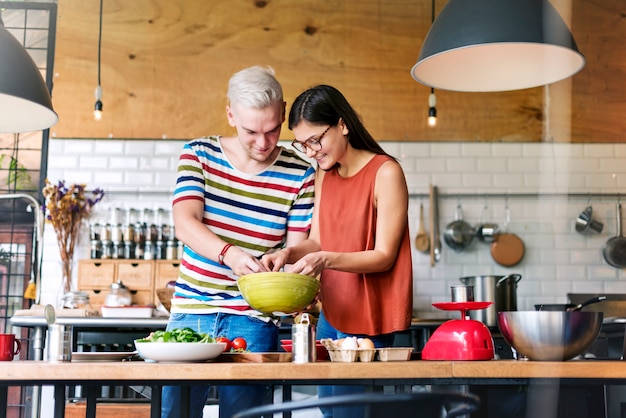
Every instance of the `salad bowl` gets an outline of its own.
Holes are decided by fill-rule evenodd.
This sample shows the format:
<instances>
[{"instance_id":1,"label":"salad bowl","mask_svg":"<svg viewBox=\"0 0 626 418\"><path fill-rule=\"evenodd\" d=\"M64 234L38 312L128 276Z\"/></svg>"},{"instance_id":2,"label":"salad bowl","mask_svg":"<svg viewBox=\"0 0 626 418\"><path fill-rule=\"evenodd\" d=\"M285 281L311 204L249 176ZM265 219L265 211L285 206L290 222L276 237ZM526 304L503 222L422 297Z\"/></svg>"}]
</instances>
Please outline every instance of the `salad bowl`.
<instances>
[{"instance_id":1,"label":"salad bowl","mask_svg":"<svg viewBox=\"0 0 626 418\"><path fill-rule=\"evenodd\" d=\"M139 355L147 361L166 362L194 362L210 360L219 356L226 347L225 343L186 342L154 342L142 340L135 340L135 346Z\"/></svg>"},{"instance_id":2,"label":"salad bowl","mask_svg":"<svg viewBox=\"0 0 626 418\"><path fill-rule=\"evenodd\" d=\"M215 339L208 334L196 332L190 328L179 328L168 331L154 331L148 337L134 341L138 354L147 361L180 362L191 362L204 361L216 358L223 352L227 345L225 342L216 342Z\"/></svg>"}]
</instances>

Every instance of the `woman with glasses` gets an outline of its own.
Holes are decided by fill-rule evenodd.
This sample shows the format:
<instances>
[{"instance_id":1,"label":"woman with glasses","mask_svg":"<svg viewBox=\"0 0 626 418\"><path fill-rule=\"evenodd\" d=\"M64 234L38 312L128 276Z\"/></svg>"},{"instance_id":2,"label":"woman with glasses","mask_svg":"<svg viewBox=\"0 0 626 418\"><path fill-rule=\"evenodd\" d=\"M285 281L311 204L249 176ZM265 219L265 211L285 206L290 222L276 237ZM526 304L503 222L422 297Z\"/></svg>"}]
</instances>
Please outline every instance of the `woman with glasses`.
<instances>
[{"instance_id":1,"label":"woman with glasses","mask_svg":"<svg viewBox=\"0 0 626 418\"><path fill-rule=\"evenodd\" d=\"M262 261L268 269L277 271L289 263L288 271L313 276L320 276L321 284L320 298L322 306L317 328L317 339L328 338L337 339L349 336L368 337L379 347L392 346L395 332L408 329L412 314L412 266L408 222L408 191L402 168L396 160L385 152L373 138L343 94L333 87L326 85L319 85L304 92L296 98L289 115L289 126L296 138L292 143L293 147L316 161L318 168L315 183L315 205L311 229L308 239L295 246L264 256ZM337 386L333 387L320 387L320 396L359 391L365 388ZM323 411L325 417L360 416L358 411L346 407L331 411Z\"/></svg>"}]
</instances>

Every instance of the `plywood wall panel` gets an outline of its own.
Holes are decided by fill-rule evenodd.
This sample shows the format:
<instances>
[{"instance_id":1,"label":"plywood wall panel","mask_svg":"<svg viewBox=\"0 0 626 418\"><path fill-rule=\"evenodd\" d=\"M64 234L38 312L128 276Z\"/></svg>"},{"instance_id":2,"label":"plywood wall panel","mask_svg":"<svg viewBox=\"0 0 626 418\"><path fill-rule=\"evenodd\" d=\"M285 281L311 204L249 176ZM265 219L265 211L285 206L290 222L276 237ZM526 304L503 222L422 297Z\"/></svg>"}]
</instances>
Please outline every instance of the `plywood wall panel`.
<instances>
[{"instance_id":1,"label":"plywood wall panel","mask_svg":"<svg viewBox=\"0 0 626 418\"><path fill-rule=\"evenodd\" d=\"M545 88L501 93L462 93L437 91L439 123L436 129L426 128L429 88L414 81L409 74L431 22L431 2L420 0L232 0L104 0L101 65L104 117L100 122L93 121L94 92L97 82L98 0L60 0L53 94L53 103L60 117L59 123L51 129L52 136L63 138L173 138L186 139L202 135L231 133L224 111L227 80L233 72L250 65L269 65L274 68L283 85L288 106L302 90L319 83L333 84L346 95L376 137L382 140L441 141L586 141L588 120L597 126L611 124L584 108L590 96L588 92L596 77L608 78L600 65L566 85L569 100L563 113L555 102L547 113ZM601 37L596 26L584 26L584 33L596 34L582 39L581 48ZM614 126L593 137L612 140L612 135L624 127ZM546 134L546 117L555 126ZM573 0L589 8L592 0ZM288 138L292 135L285 126L281 137ZM621 0L606 0L617 8ZM436 3L438 10L446 3L442 0ZM600 13L600 17L612 14L610 10ZM580 117L573 127L571 117Z\"/></svg>"}]
</instances>

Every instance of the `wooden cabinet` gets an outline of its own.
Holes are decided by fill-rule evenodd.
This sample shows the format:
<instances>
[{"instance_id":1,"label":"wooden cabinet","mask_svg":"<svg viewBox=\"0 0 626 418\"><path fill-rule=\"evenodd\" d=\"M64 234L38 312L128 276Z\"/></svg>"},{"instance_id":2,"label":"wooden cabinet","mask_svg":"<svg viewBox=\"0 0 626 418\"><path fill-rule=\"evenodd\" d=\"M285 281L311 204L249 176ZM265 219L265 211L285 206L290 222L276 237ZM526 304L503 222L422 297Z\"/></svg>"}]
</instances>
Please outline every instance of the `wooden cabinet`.
<instances>
[{"instance_id":1,"label":"wooden cabinet","mask_svg":"<svg viewBox=\"0 0 626 418\"><path fill-rule=\"evenodd\" d=\"M117 262L110 260L80 260L78 266L78 289L106 289L115 280L117 272Z\"/></svg>"},{"instance_id":2,"label":"wooden cabinet","mask_svg":"<svg viewBox=\"0 0 626 418\"><path fill-rule=\"evenodd\" d=\"M155 304L159 304L159 298L156 292L159 289L166 287L166 284L171 281L176 281L178 277L181 260L156 260L155 263L156 268L154 278L154 298Z\"/></svg>"},{"instance_id":3,"label":"wooden cabinet","mask_svg":"<svg viewBox=\"0 0 626 418\"><path fill-rule=\"evenodd\" d=\"M154 261L150 260L126 260L125 262L119 261L117 265L117 273L116 280L121 280L130 290L151 289L154 287Z\"/></svg>"},{"instance_id":4,"label":"wooden cabinet","mask_svg":"<svg viewBox=\"0 0 626 418\"><path fill-rule=\"evenodd\" d=\"M164 287L168 281L175 280L178 276L178 270L181 260L112 260L87 259L78 261L78 290L84 291L89 294L91 306L98 307L103 306L111 284L120 280L130 289L132 297L132 303L136 305L144 305L157 304L158 300L155 290Z\"/></svg>"},{"instance_id":5,"label":"wooden cabinet","mask_svg":"<svg viewBox=\"0 0 626 418\"><path fill-rule=\"evenodd\" d=\"M155 289L164 288L169 281L175 281L178 277L180 264L180 260L156 260L155 285Z\"/></svg>"}]
</instances>

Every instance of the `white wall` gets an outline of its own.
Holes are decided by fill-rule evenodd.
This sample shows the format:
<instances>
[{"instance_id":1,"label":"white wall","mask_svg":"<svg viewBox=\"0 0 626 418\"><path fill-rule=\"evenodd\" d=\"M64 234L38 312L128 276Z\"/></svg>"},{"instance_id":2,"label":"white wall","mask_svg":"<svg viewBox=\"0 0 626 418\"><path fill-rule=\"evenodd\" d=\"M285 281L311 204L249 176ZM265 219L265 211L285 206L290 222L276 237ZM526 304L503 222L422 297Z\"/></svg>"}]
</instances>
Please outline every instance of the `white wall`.
<instances>
[{"instance_id":1,"label":"white wall","mask_svg":"<svg viewBox=\"0 0 626 418\"><path fill-rule=\"evenodd\" d=\"M508 201L511 221L508 230L519 235L526 244L526 254L521 263L512 268L501 267L492 260L488 245L477 241L463 253L456 253L443 244L443 257L435 267L430 267L429 256L414 251L414 309L417 316L445 316L430 306L432 302L449 301L449 286L458 283L461 276L518 273L523 275L518 287L518 309L532 309L535 303L567 303L567 293L626 293L624 271L610 266L602 259L602 249L606 241L616 233L616 196L626 188L626 145L618 144L593 145L497 143L423 143L383 142L384 149L399 158L405 171L411 195L410 222L412 237L416 235L420 202L424 205L427 220L429 212L428 189L430 183L439 187L441 228L453 219L457 202L462 204L464 218L472 224L480 223L486 205L490 220L504 226L505 208ZM108 206L168 208L176 176L176 161L183 142L163 140L66 140L52 139L50 145L48 179L86 183L89 188L102 187L108 195L97 212L106 217ZM45 232L42 302L54 300L60 275L60 266L54 233L48 225ZM590 203L593 207L594 218L605 224L601 234L581 235L574 230L576 216ZM78 258L88 258L88 240L84 237Z\"/></svg>"}]
</instances>

